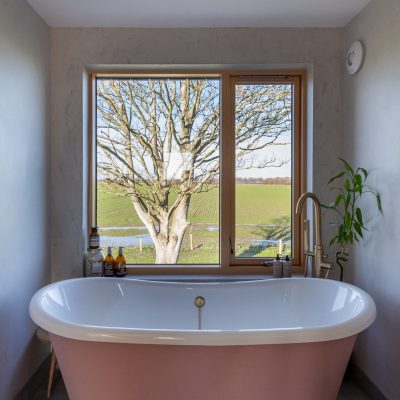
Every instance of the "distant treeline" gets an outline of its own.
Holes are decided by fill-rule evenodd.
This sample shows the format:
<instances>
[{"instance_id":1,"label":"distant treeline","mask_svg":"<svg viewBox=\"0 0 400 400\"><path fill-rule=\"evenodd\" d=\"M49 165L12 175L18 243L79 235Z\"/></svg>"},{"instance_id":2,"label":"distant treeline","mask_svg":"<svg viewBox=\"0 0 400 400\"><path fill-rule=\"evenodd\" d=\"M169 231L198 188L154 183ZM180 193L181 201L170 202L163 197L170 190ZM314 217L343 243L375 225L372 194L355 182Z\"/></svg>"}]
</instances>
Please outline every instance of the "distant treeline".
<instances>
[{"instance_id":1,"label":"distant treeline","mask_svg":"<svg viewBox=\"0 0 400 400\"><path fill-rule=\"evenodd\" d=\"M236 178L236 183L239 184L256 184L275 185L291 185L291 178L289 177L285 177L263 178L254 178L251 177L247 178Z\"/></svg>"},{"instance_id":2,"label":"distant treeline","mask_svg":"<svg viewBox=\"0 0 400 400\"><path fill-rule=\"evenodd\" d=\"M236 178L236 184L255 184L276 185L291 185L291 177L285 177L263 178L249 177L247 178ZM210 178L203 184L210 185L218 185L219 183L218 178ZM167 182L173 185L179 185L182 181L178 179L172 179ZM105 183L112 184L112 182L106 179L98 179L97 182L100 183ZM148 183L152 183L148 180L147 181Z\"/></svg>"}]
</instances>

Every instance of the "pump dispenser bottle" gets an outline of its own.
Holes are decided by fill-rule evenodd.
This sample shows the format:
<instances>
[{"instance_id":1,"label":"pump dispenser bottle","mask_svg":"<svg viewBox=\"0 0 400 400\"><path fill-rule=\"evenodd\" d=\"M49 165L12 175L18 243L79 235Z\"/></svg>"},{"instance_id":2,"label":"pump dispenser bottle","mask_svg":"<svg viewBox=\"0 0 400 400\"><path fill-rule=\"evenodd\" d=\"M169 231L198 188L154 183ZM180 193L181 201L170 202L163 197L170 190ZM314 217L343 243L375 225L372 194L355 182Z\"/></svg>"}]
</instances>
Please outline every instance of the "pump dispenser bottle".
<instances>
[{"instance_id":1,"label":"pump dispenser bottle","mask_svg":"<svg viewBox=\"0 0 400 400\"><path fill-rule=\"evenodd\" d=\"M292 264L291 260L290 260L288 255L287 254L283 263L283 276L284 278L288 278L292 277Z\"/></svg>"},{"instance_id":2,"label":"pump dispenser bottle","mask_svg":"<svg viewBox=\"0 0 400 400\"><path fill-rule=\"evenodd\" d=\"M104 260L103 276L107 277L111 277L114 276L114 267L115 261L112 255L112 247L108 247L108 253Z\"/></svg>"},{"instance_id":3,"label":"pump dispenser bottle","mask_svg":"<svg viewBox=\"0 0 400 400\"><path fill-rule=\"evenodd\" d=\"M276 258L273 262L273 277L276 278L282 278L282 262L280 258L279 254L277 254Z\"/></svg>"},{"instance_id":4,"label":"pump dispenser bottle","mask_svg":"<svg viewBox=\"0 0 400 400\"><path fill-rule=\"evenodd\" d=\"M126 261L126 260L123 254L123 247L119 247L119 253L115 260L114 269L114 274L118 277L122 277L126 275L127 274Z\"/></svg>"}]
</instances>

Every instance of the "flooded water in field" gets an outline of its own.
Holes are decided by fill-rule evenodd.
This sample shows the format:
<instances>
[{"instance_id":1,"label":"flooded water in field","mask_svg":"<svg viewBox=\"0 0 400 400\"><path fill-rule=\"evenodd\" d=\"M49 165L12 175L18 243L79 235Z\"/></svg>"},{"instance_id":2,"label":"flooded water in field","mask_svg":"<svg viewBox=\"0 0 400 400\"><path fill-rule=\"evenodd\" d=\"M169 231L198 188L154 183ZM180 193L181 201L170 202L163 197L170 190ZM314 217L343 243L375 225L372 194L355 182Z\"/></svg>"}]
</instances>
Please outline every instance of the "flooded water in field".
<instances>
[{"instance_id":1,"label":"flooded water in field","mask_svg":"<svg viewBox=\"0 0 400 400\"><path fill-rule=\"evenodd\" d=\"M241 253L243 257L249 256L251 257L266 251L273 253L279 253L281 254L290 249L290 242L287 238L269 237L264 232L276 232L278 228L283 228L275 225L263 225L263 231L255 236L245 234L236 238L236 246L241 249ZM127 248L154 247L153 241L147 232L147 228L143 226L132 226L128 227L111 227L101 228L101 234L100 239L101 247L105 248L109 246L114 247L122 246ZM195 253L197 249L212 246L218 237L219 227L216 225L195 225L186 231L183 248L192 248ZM254 235L254 224L241 225L245 232L250 229ZM109 234L116 230L116 235ZM134 231L135 234L129 234L129 231ZM143 233L135 233L141 230ZM124 230L128 233L123 234Z\"/></svg>"}]
</instances>

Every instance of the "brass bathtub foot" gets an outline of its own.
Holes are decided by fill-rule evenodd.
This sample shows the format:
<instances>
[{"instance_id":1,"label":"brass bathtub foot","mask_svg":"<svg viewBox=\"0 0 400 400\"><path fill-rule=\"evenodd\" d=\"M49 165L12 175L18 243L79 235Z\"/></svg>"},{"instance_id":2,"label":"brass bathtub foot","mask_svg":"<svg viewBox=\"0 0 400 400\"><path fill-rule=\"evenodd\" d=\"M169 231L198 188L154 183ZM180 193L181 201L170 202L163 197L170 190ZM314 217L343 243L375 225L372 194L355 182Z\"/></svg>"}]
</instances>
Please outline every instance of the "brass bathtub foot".
<instances>
[{"instance_id":1,"label":"brass bathtub foot","mask_svg":"<svg viewBox=\"0 0 400 400\"><path fill-rule=\"evenodd\" d=\"M47 393L47 398L50 398L53 384L54 378L57 362L56 356L54 350L52 348L51 357L50 367L48 384Z\"/></svg>"}]
</instances>

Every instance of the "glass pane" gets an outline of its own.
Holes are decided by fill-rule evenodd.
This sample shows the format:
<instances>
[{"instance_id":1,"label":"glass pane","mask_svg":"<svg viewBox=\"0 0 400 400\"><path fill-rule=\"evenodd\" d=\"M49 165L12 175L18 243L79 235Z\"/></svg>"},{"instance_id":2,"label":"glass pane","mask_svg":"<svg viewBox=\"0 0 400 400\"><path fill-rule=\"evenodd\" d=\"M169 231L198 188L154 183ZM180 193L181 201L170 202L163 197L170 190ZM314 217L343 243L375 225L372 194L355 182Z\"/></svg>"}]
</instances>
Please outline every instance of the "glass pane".
<instances>
[{"instance_id":1,"label":"glass pane","mask_svg":"<svg viewBox=\"0 0 400 400\"><path fill-rule=\"evenodd\" d=\"M235 85L235 133L236 153L235 198L235 256L241 258L272 257L278 253L291 256L291 207L292 173L292 84L249 83Z\"/></svg>"},{"instance_id":2,"label":"glass pane","mask_svg":"<svg viewBox=\"0 0 400 400\"><path fill-rule=\"evenodd\" d=\"M219 203L220 83L218 79L97 79L97 222L101 230L101 244L104 250L109 246L124 246L127 262L133 264L219 264Z\"/></svg>"}]
</instances>

